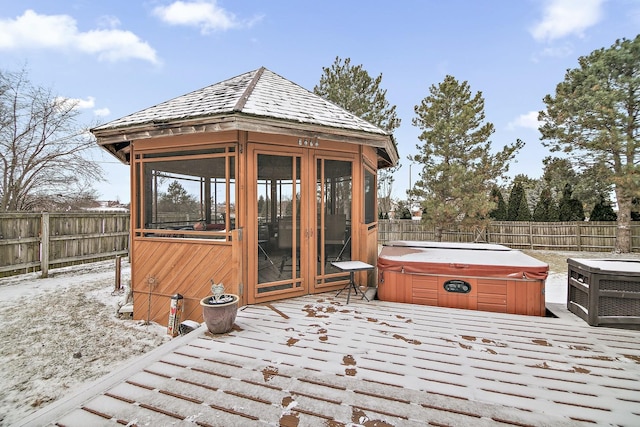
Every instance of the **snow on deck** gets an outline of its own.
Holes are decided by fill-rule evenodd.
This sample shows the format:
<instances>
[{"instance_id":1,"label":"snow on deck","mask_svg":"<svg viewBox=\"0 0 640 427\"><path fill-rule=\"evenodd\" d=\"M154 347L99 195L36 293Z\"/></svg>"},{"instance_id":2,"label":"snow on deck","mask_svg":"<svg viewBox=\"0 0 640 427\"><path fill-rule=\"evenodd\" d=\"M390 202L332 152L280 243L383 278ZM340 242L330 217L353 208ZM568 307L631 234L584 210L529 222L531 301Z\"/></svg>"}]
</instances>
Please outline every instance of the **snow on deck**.
<instances>
[{"instance_id":1,"label":"snow on deck","mask_svg":"<svg viewBox=\"0 0 640 427\"><path fill-rule=\"evenodd\" d=\"M624 260L618 259L569 259L567 262L588 271L600 274L618 274L636 276L640 276L640 261L633 259Z\"/></svg>"},{"instance_id":2,"label":"snow on deck","mask_svg":"<svg viewBox=\"0 0 640 427\"><path fill-rule=\"evenodd\" d=\"M214 337L202 327L161 347L136 363L68 399L54 403L24 420L21 425L55 424L69 426L132 424L143 425L192 425L375 426L474 425L558 426L563 425L640 425L640 331L591 327L559 305L553 307L559 318L544 318L355 299L347 306L345 296L335 298L334 293L295 298L262 305L247 306L239 311L234 331Z\"/></svg>"}]
</instances>

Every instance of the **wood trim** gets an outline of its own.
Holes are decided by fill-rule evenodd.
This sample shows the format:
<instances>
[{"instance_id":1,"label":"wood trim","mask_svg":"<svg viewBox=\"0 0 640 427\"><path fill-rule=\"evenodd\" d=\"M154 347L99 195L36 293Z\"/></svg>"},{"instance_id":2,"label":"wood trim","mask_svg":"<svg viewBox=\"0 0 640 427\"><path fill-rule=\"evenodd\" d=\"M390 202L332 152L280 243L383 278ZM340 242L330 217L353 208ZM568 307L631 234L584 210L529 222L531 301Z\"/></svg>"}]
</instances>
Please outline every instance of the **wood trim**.
<instances>
[{"instance_id":1,"label":"wood trim","mask_svg":"<svg viewBox=\"0 0 640 427\"><path fill-rule=\"evenodd\" d=\"M362 153L364 164L369 167L375 172L378 170L377 163L377 153L375 148L363 146L362 149Z\"/></svg>"},{"instance_id":2,"label":"wood trim","mask_svg":"<svg viewBox=\"0 0 640 427\"><path fill-rule=\"evenodd\" d=\"M237 131L241 130L299 137L314 137L353 144L370 146L384 149L391 159L397 162L397 154L390 135L373 133L352 129L333 128L320 125L302 123L263 117L255 117L237 113L218 116L159 125L149 124L129 127L95 131L98 144L102 146L106 146L117 143L125 143L135 140L142 140L155 138L196 134L213 134L226 131Z\"/></svg>"},{"instance_id":3,"label":"wood trim","mask_svg":"<svg viewBox=\"0 0 640 427\"><path fill-rule=\"evenodd\" d=\"M262 67L257 70L251 81L233 108L233 111L238 112L242 111L249 97L252 93L266 68Z\"/></svg>"},{"instance_id":4,"label":"wood trim","mask_svg":"<svg viewBox=\"0 0 640 427\"><path fill-rule=\"evenodd\" d=\"M237 143L240 132L234 130L212 133L188 134L162 137L150 139L140 139L136 140L136 152L165 151L171 149L184 150L189 147L200 148L207 148L208 145L214 148L224 143L233 144Z\"/></svg>"},{"instance_id":5,"label":"wood trim","mask_svg":"<svg viewBox=\"0 0 640 427\"><path fill-rule=\"evenodd\" d=\"M236 226L237 234L232 236L234 248L234 256L239 258L234 261L238 269L239 294L242 305L248 304L248 268L249 262L247 262L248 250L248 240L246 234L248 227L248 207L250 206L247 192L248 182L247 170L248 166L247 139L247 132L242 131L238 133L238 141L235 156L235 167L236 175L235 196Z\"/></svg>"}]
</instances>

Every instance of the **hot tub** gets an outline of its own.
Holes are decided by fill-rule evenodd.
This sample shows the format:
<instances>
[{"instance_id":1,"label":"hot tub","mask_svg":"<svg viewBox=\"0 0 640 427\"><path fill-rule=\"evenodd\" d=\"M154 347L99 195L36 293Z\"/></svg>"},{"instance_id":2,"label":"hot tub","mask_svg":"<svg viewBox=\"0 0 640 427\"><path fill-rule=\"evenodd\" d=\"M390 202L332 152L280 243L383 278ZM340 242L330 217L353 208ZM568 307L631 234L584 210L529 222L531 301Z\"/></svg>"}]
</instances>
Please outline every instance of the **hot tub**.
<instances>
[{"instance_id":1,"label":"hot tub","mask_svg":"<svg viewBox=\"0 0 640 427\"><path fill-rule=\"evenodd\" d=\"M457 308L540 316L546 315L544 289L549 265L518 251L504 246L490 244L425 242L411 241L396 241L385 244L378 258L378 296L379 300Z\"/></svg>"}]
</instances>

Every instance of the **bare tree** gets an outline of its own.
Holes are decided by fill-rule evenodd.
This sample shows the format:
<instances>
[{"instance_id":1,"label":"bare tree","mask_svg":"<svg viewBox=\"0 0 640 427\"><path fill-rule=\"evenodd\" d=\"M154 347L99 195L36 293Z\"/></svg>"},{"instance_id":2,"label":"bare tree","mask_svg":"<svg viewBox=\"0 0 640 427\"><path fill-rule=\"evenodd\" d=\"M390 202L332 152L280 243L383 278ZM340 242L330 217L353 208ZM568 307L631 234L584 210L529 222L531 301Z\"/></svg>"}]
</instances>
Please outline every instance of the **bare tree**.
<instances>
[{"instance_id":1,"label":"bare tree","mask_svg":"<svg viewBox=\"0 0 640 427\"><path fill-rule=\"evenodd\" d=\"M26 71L10 72L0 70L0 171L2 178L0 185L0 211L16 211L31 210L75 200L95 194L89 183L102 179L102 168L90 158L87 151L96 145L88 129L77 124L78 115L77 102L53 96L51 90L33 85L28 78Z\"/></svg>"}]
</instances>

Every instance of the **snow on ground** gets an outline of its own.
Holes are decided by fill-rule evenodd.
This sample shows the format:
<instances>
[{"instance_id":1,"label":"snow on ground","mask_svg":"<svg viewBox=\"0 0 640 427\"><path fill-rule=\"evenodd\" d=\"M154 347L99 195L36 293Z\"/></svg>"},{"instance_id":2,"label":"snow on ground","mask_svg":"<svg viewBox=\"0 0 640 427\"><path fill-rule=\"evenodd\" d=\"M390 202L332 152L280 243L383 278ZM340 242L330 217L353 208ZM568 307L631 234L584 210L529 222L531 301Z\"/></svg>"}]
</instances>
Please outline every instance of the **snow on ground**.
<instances>
[{"instance_id":1,"label":"snow on ground","mask_svg":"<svg viewBox=\"0 0 640 427\"><path fill-rule=\"evenodd\" d=\"M42 279L35 273L0 279L0 328L2 332L0 346L0 426L9 425L63 396L83 384L88 383L122 366L126 361L141 355L169 340L165 328L155 324L146 325L139 321L119 319L116 315L117 309L125 297L123 292L114 292L115 266L113 260L53 270L48 278ZM640 260L640 254L623 254L576 252L522 251L550 265L550 273L546 283L546 302L551 303L566 303L567 258L630 259ZM122 284L128 284L130 277L129 263L122 262Z\"/></svg>"},{"instance_id":2,"label":"snow on ground","mask_svg":"<svg viewBox=\"0 0 640 427\"><path fill-rule=\"evenodd\" d=\"M136 321L119 319L115 313L125 297L124 292L115 292L115 265L113 260L53 270L47 279L39 279L39 272L0 279L0 328L2 332L0 346L0 425L9 425L76 389L79 385L90 382L110 372L132 358L152 350L169 339L165 328L155 324L146 325ZM130 275L129 264L122 262L122 284L128 284Z\"/></svg>"}]
</instances>

